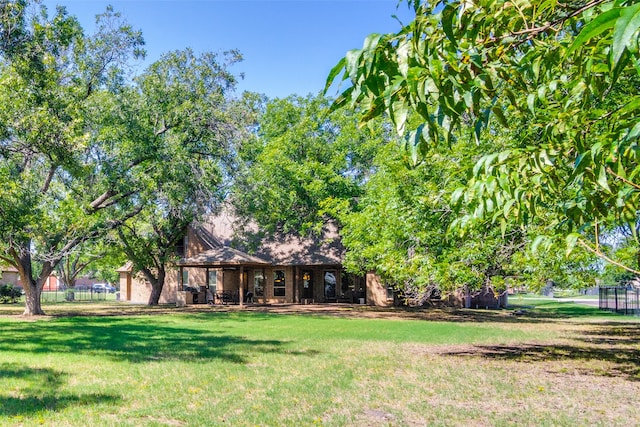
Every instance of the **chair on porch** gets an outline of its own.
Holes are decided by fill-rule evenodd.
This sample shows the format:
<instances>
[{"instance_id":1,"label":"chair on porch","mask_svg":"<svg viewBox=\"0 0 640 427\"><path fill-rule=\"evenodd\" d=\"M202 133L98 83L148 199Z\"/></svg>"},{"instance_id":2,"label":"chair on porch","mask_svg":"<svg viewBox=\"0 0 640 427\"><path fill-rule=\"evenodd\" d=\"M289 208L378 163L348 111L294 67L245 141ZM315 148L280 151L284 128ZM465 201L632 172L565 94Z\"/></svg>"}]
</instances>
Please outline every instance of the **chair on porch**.
<instances>
[{"instance_id":1,"label":"chair on porch","mask_svg":"<svg viewBox=\"0 0 640 427\"><path fill-rule=\"evenodd\" d=\"M217 293L216 294L216 300L220 302L219 303L224 305L233 302L233 298L231 292L229 291L222 291Z\"/></svg>"}]
</instances>

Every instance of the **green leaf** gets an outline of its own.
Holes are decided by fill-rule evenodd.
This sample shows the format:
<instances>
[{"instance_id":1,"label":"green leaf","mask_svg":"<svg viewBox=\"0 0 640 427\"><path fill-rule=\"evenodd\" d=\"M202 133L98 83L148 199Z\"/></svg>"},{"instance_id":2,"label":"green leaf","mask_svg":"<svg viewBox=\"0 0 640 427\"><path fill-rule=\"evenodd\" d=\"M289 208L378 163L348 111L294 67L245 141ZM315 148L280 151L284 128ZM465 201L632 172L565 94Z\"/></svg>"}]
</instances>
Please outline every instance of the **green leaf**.
<instances>
[{"instance_id":1,"label":"green leaf","mask_svg":"<svg viewBox=\"0 0 640 427\"><path fill-rule=\"evenodd\" d=\"M420 159L419 150L424 140L423 134L426 124L422 124L414 130L408 133L405 139L407 148L410 152L412 161L414 166L418 164Z\"/></svg>"},{"instance_id":2,"label":"green leaf","mask_svg":"<svg viewBox=\"0 0 640 427\"><path fill-rule=\"evenodd\" d=\"M397 132L399 135L403 135L405 130L405 125L408 113L408 105L401 100L395 100L390 107L391 116Z\"/></svg>"},{"instance_id":3,"label":"green leaf","mask_svg":"<svg viewBox=\"0 0 640 427\"><path fill-rule=\"evenodd\" d=\"M584 26L565 54L565 58L569 57L574 51L593 38L614 27L617 20L620 16L622 9L618 8L614 8L598 15L595 19Z\"/></svg>"},{"instance_id":4,"label":"green leaf","mask_svg":"<svg viewBox=\"0 0 640 427\"><path fill-rule=\"evenodd\" d=\"M531 113L535 115L535 103L536 95L532 93L527 96L527 105Z\"/></svg>"},{"instance_id":5,"label":"green leaf","mask_svg":"<svg viewBox=\"0 0 640 427\"><path fill-rule=\"evenodd\" d=\"M457 47L457 41L453 31L453 26L452 22L455 15L455 9L450 5L446 5L442 13L442 28L449 41L453 44L454 47Z\"/></svg>"},{"instance_id":6,"label":"green leaf","mask_svg":"<svg viewBox=\"0 0 640 427\"><path fill-rule=\"evenodd\" d=\"M498 106L493 106L492 111L500 123L503 127L508 128L509 126L506 118L502 110L503 109Z\"/></svg>"},{"instance_id":7,"label":"green leaf","mask_svg":"<svg viewBox=\"0 0 640 427\"><path fill-rule=\"evenodd\" d=\"M633 42L633 38L640 27L640 4L636 4L622 9L620 16L616 21L613 33L613 38L611 54L612 65L615 69L627 46Z\"/></svg>"},{"instance_id":8,"label":"green leaf","mask_svg":"<svg viewBox=\"0 0 640 427\"><path fill-rule=\"evenodd\" d=\"M453 193L451 197L451 201L453 205L458 205L458 202L459 204L461 198L465 191L465 188L461 187L458 187Z\"/></svg>"},{"instance_id":9,"label":"green leaf","mask_svg":"<svg viewBox=\"0 0 640 427\"><path fill-rule=\"evenodd\" d=\"M619 116L623 116L630 113L637 113L637 110L640 109L640 97L637 97L633 99L617 112Z\"/></svg>"},{"instance_id":10,"label":"green leaf","mask_svg":"<svg viewBox=\"0 0 640 427\"><path fill-rule=\"evenodd\" d=\"M396 55L399 73L406 79L408 77L409 67L409 56L411 44L407 39L403 39L399 44L396 51Z\"/></svg>"},{"instance_id":11,"label":"green leaf","mask_svg":"<svg viewBox=\"0 0 640 427\"><path fill-rule=\"evenodd\" d=\"M346 103L351 97L352 92L353 92L355 87L351 86L348 88L337 98L335 100L332 104L329 109L329 113L330 113L334 112L343 107Z\"/></svg>"},{"instance_id":12,"label":"green leaf","mask_svg":"<svg viewBox=\"0 0 640 427\"><path fill-rule=\"evenodd\" d=\"M508 218L512 208L516 201L513 199L509 199L504 206L503 211L504 217L507 218Z\"/></svg>"},{"instance_id":13,"label":"green leaf","mask_svg":"<svg viewBox=\"0 0 640 427\"><path fill-rule=\"evenodd\" d=\"M606 168L603 164L599 168L598 178L597 179L597 183L603 188L609 192L611 191L609 185L608 187Z\"/></svg>"},{"instance_id":14,"label":"green leaf","mask_svg":"<svg viewBox=\"0 0 640 427\"><path fill-rule=\"evenodd\" d=\"M356 74L358 71L358 66L361 57L362 51L355 49L347 52L344 58L345 62L345 71L354 82L356 79Z\"/></svg>"},{"instance_id":15,"label":"green leaf","mask_svg":"<svg viewBox=\"0 0 640 427\"><path fill-rule=\"evenodd\" d=\"M631 129L630 129L628 133L625 137L625 141L628 141L637 138L640 134L640 123L638 123Z\"/></svg>"},{"instance_id":16,"label":"green leaf","mask_svg":"<svg viewBox=\"0 0 640 427\"><path fill-rule=\"evenodd\" d=\"M581 235L577 233L571 233L565 238L567 248L566 249L566 256L568 257L575 248Z\"/></svg>"},{"instance_id":17,"label":"green leaf","mask_svg":"<svg viewBox=\"0 0 640 427\"><path fill-rule=\"evenodd\" d=\"M378 33L375 33L368 35L365 39L362 50L365 51L375 50L377 47L381 38L383 37L383 35Z\"/></svg>"},{"instance_id":18,"label":"green leaf","mask_svg":"<svg viewBox=\"0 0 640 427\"><path fill-rule=\"evenodd\" d=\"M326 94L329 88L333 83L338 74L345 68L346 63L346 59L344 56L331 70L327 78L323 94L327 95ZM343 75L343 80L346 79L346 74Z\"/></svg>"},{"instance_id":19,"label":"green leaf","mask_svg":"<svg viewBox=\"0 0 640 427\"><path fill-rule=\"evenodd\" d=\"M549 240L548 236L543 235L539 235L533 241L531 249L533 253L537 252L540 245L547 246L549 242Z\"/></svg>"}]
</instances>

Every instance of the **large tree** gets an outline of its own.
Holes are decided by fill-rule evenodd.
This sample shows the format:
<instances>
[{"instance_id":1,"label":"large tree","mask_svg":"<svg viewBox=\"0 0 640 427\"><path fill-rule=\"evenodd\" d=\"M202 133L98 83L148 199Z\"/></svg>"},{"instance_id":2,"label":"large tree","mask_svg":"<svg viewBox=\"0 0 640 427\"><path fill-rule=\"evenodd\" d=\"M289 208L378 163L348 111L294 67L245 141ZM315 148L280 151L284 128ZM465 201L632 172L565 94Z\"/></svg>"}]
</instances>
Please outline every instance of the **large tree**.
<instances>
[{"instance_id":1,"label":"large tree","mask_svg":"<svg viewBox=\"0 0 640 427\"><path fill-rule=\"evenodd\" d=\"M310 233L320 230L328 218L338 219L339 211L352 209L362 192L362 186L373 171L372 162L378 147L386 143L388 132L379 121L363 131L358 129L354 114L343 110L329 115L330 100L319 96L292 97L259 102L260 108L255 108L260 112L251 138L245 139L239 150L239 168L235 175L233 199L238 215L257 221L265 231L283 230Z\"/></svg>"},{"instance_id":2,"label":"large tree","mask_svg":"<svg viewBox=\"0 0 640 427\"><path fill-rule=\"evenodd\" d=\"M374 270L389 284L408 297L420 300L431 295L434 290L451 291L465 288L472 292L488 286L497 289L504 289L505 281L535 289L543 288L547 279L554 279L559 285L585 287L584 283L568 281L569 274L592 281L593 257L586 257L573 264L556 257L557 247L551 248L542 255L532 257L527 247L535 226L522 227L513 221L502 224L492 224L490 220L469 227L464 237L447 231L457 215L451 203L452 193L467 180L467 173L486 147L466 144L459 142L450 147L435 147L424 160L414 164L408 152L401 150L396 146L386 146L378 152L375 161L376 172L367 182L356 209L343 215L343 242L348 249L345 264L352 271Z\"/></svg>"},{"instance_id":3,"label":"large tree","mask_svg":"<svg viewBox=\"0 0 640 427\"><path fill-rule=\"evenodd\" d=\"M640 68L638 41L640 6L636 1L616 1L595 0L587 2L480 0L430 1L412 0L407 2L415 12L415 19L393 34L373 34L366 39L362 49L349 52L329 74L327 87L341 75L349 84L334 105L360 106L362 123L382 114L388 114L398 133L406 138L415 151L425 153L432 144L452 143L456 136L466 131L472 141L493 138L497 127L518 123L510 144L489 152L478 162L470 182L454 196L462 205L473 208L464 212L457 224L470 224L476 219L508 220L515 218L522 223L530 223L542 210L548 228L543 235L565 235L569 250L578 245L636 274L640 274L640 253L636 228L640 198L640 161L639 138L640 94L637 75ZM602 243L602 235L612 235L624 223L634 232L636 253L633 264L627 259L615 259ZM412 111L421 117L420 125L413 126L406 121Z\"/></svg>"},{"instance_id":4,"label":"large tree","mask_svg":"<svg viewBox=\"0 0 640 427\"><path fill-rule=\"evenodd\" d=\"M61 281L69 288L74 288L78 279L83 276L87 276L111 283L116 283L118 274L116 269L125 263L124 255L110 235L99 239L85 242L77 246L63 257L57 265L56 270Z\"/></svg>"},{"instance_id":5,"label":"large tree","mask_svg":"<svg viewBox=\"0 0 640 427\"><path fill-rule=\"evenodd\" d=\"M238 52L233 51L222 54L207 53L197 56L188 49L166 54L136 79L134 86L119 96L118 108L113 112L119 117L112 122L124 125L114 133L134 146L152 147L157 156L165 160L163 165L146 171L146 179L134 203L142 207L142 213L127 221L117 232L124 251L132 262L135 271L142 273L152 287L148 305L157 305L163 288L167 272L167 264L176 258L175 246L185 235L187 226L215 208L223 197L228 171L233 164L233 144L242 132L242 117L237 113L241 111L231 99L230 95L235 86L236 78L227 68L241 58Z\"/></svg>"},{"instance_id":6,"label":"large tree","mask_svg":"<svg viewBox=\"0 0 640 427\"><path fill-rule=\"evenodd\" d=\"M114 169L107 167L103 160L108 150L92 131L92 118L101 113L101 107L124 82L122 67L130 58L142 54L143 38L110 9L97 18L96 33L91 36L85 35L77 21L59 7L51 18L44 7L31 8L26 1L0 3L0 31L3 35L0 53L0 180L3 189L0 193L0 259L18 268L26 293L25 315L43 314L40 302L40 293L46 279L58 262L82 242L101 236L136 213L135 209L116 207L118 202L134 193ZM31 17L28 10L36 11Z\"/></svg>"}]
</instances>

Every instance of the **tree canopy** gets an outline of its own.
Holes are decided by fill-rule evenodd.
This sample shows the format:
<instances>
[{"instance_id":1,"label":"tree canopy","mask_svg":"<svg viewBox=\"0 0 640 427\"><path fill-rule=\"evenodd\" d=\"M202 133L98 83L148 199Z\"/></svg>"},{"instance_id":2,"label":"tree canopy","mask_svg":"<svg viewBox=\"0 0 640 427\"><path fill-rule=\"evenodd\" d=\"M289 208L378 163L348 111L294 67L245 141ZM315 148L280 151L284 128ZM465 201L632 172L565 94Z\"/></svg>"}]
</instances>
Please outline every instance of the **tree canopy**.
<instances>
[{"instance_id":1,"label":"tree canopy","mask_svg":"<svg viewBox=\"0 0 640 427\"><path fill-rule=\"evenodd\" d=\"M619 227L631 228L638 249L637 219L640 196L640 151L638 147L640 105L638 36L640 4L635 1L613 1L595 0L590 2L461 0L429 2L416 0L406 2L415 10L415 19L393 34L373 34L366 38L362 49L349 51L328 76L327 88L338 78L349 82L333 107L350 106L362 109L361 122L386 114L412 151L424 156L433 144L453 144L456 138L469 138L469 143L493 139L496 128L508 128L512 134L511 144L489 151L479 160L468 183L454 194L454 200L467 208L453 226L463 226L481 218L507 223L512 217L526 224L544 210L547 228L542 231L535 244L548 243L558 234L565 236L569 251L577 244L630 271L640 274L640 250L632 264L616 259L603 243L602 235L615 235ZM415 113L422 119L415 127L407 120Z\"/></svg>"},{"instance_id":2,"label":"tree canopy","mask_svg":"<svg viewBox=\"0 0 640 427\"><path fill-rule=\"evenodd\" d=\"M241 133L242 125L234 113L229 95L235 86L235 77L226 68L241 58L237 52L228 52L220 57L212 52L198 56L189 49L166 54L135 80L137 84L119 96L118 108L114 112L120 119L112 121L123 126L118 133L120 138L129 142L134 150L150 148L163 162L147 171L144 185L138 188L138 195L132 203L141 205L141 212L117 230L122 248L133 265L135 271L139 271L152 286L149 305L157 305L163 288L169 262L176 259L175 246L184 236L188 226L216 207L222 199L228 157L232 147ZM103 129L110 129L107 123Z\"/></svg>"},{"instance_id":3,"label":"tree canopy","mask_svg":"<svg viewBox=\"0 0 640 427\"><path fill-rule=\"evenodd\" d=\"M63 8L58 8L50 19L44 7L38 8L35 16L28 16L28 2L2 2L0 13L3 41L0 53L0 179L4 185L0 197L0 259L18 268L26 293L25 314L41 314L40 291L45 280L60 260L82 242L98 237L136 213L131 210L116 208L117 203L133 192L113 184L120 179L116 171L107 167L103 159L108 151L102 140L97 139L92 124L103 103L123 81L123 65L131 58L142 55L143 37L130 27L111 8L97 18L96 34L87 37L75 18L69 16Z\"/></svg>"},{"instance_id":4,"label":"tree canopy","mask_svg":"<svg viewBox=\"0 0 640 427\"><path fill-rule=\"evenodd\" d=\"M345 111L329 115L330 100L322 97L309 96L305 98L294 96L287 98L267 101L258 118L253 138L245 139L238 152L241 167L235 175L235 183L232 199L239 215L254 219L268 232L279 228L286 231L295 230L307 233L319 230L328 217L338 219L337 211L352 208L362 193L362 185L372 173L372 162L378 147L386 142L386 131L380 123L363 131L359 130L353 113Z\"/></svg>"},{"instance_id":5,"label":"tree canopy","mask_svg":"<svg viewBox=\"0 0 640 427\"><path fill-rule=\"evenodd\" d=\"M230 154L227 145L236 129L227 105L227 95L235 86L235 77L227 71L227 66L240 59L239 53L232 51L222 56L207 52L197 56L190 50L168 53L135 79L128 73L130 61L142 55L143 39L139 31L134 30L110 7L98 17L95 35L85 35L79 23L60 6L51 18L43 6L31 8L27 0L0 4L0 31L3 35L0 54L0 180L3 184L0 200L0 260L17 268L24 284L26 295L25 315L41 315L40 294L44 281L62 259L73 255L86 242L117 234L125 238L129 249L145 245L139 242L150 235L139 233L142 228L162 235L162 244L171 247L188 223L217 198L224 178L223 160ZM154 263L129 251L137 268L155 268ZM166 229L171 229L171 236L164 239Z\"/></svg>"}]
</instances>

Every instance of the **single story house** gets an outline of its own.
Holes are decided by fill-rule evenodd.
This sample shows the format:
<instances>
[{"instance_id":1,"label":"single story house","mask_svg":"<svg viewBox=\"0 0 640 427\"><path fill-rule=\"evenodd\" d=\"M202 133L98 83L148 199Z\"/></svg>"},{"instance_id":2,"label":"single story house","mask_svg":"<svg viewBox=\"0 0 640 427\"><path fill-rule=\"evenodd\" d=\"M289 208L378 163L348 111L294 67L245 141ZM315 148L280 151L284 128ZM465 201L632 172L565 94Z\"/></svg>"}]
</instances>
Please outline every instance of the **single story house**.
<instances>
[{"instance_id":1,"label":"single story house","mask_svg":"<svg viewBox=\"0 0 640 427\"><path fill-rule=\"evenodd\" d=\"M18 270L12 266L6 266L0 265L0 285L9 284L16 286L23 287L21 280ZM51 273L45 282L43 287L43 291L55 291L61 288L61 282L55 273Z\"/></svg>"},{"instance_id":2,"label":"single story house","mask_svg":"<svg viewBox=\"0 0 640 427\"><path fill-rule=\"evenodd\" d=\"M344 302L384 306L393 304L393 294L381 282L375 274L355 275L347 273L343 268L342 263L345 251L341 243L337 227L329 222L318 236L310 237L292 233L279 232L268 235L261 233L254 227L251 232L239 234L235 216L224 212L200 224L189 227L184 239L176 249L180 258L168 273L159 303L193 304L207 303L207 292L214 296L214 303L321 303ZM147 303L152 286L139 274L134 273L131 262L117 270L120 274L120 299L137 303Z\"/></svg>"}]
</instances>

